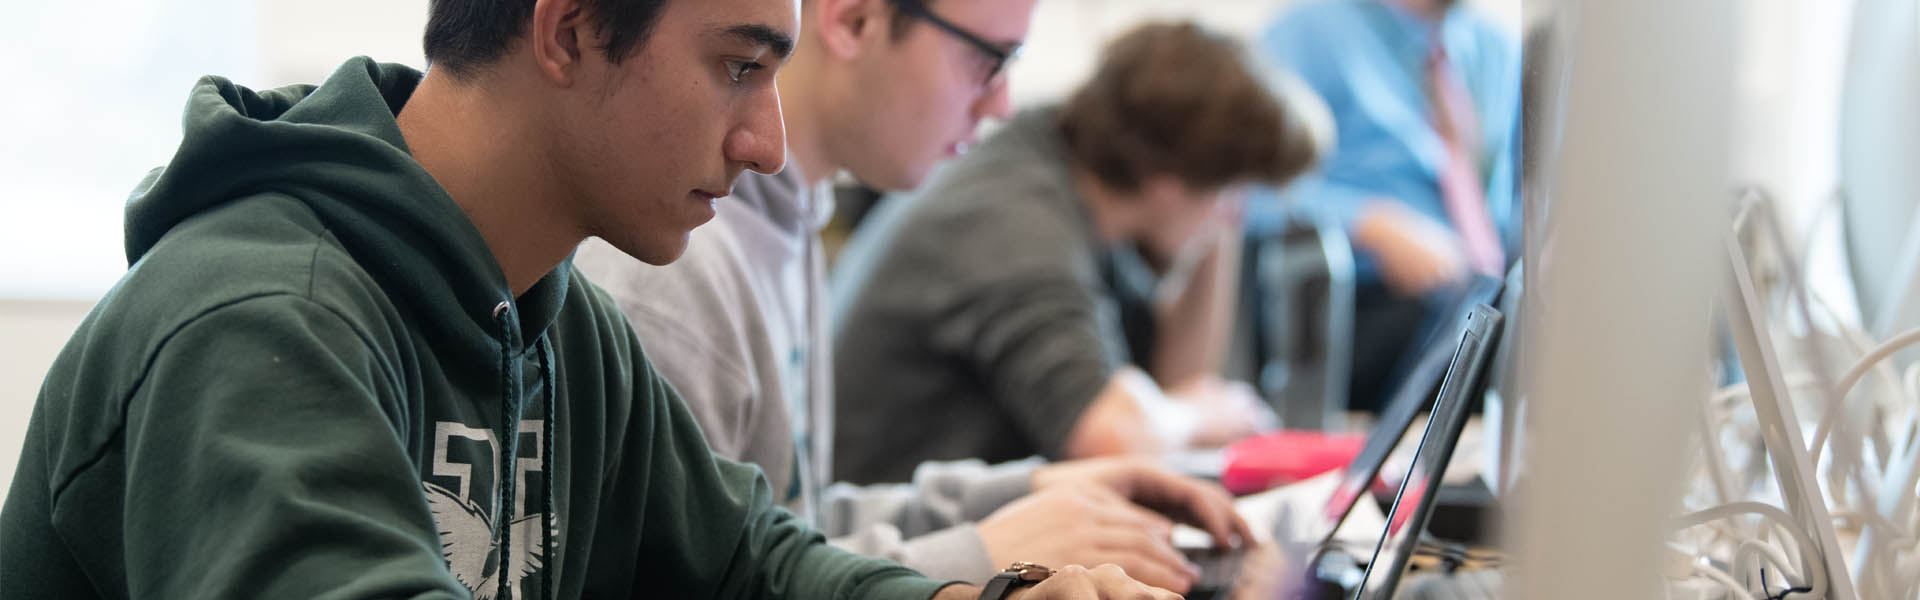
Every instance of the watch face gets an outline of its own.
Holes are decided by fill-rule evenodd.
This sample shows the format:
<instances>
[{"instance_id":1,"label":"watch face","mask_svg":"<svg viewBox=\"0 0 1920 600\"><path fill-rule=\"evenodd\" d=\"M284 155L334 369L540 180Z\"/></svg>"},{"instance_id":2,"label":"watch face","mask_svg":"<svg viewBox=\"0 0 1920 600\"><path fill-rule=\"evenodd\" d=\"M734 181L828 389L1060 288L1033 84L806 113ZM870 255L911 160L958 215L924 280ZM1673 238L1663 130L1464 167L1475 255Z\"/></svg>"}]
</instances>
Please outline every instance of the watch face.
<instances>
[{"instance_id":1,"label":"watch face","mask_svg":"<svg viewBox=\"0 0 1920 600\"><path fill-rule=\"evenodd\" d=\"M1022 582L1033 583L1041 581L1052 575L1053 571L1049 568L1035 563L1025 562L1016 562L1009 566L1006 572L1013 574Z\"/></svg>"}]
</instances>

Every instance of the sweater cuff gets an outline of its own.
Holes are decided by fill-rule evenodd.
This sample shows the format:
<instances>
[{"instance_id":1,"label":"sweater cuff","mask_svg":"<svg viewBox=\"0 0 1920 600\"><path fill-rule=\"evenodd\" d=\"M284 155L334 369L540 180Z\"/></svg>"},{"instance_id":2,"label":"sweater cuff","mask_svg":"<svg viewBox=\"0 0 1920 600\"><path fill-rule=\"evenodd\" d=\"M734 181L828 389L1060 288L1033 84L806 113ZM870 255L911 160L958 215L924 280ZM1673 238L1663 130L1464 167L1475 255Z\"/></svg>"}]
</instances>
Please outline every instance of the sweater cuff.
<instances>
[{"instance_id":1,"label":"sweater cuff","mask_svg":"<svg viewBox=\"0 0 1920 600\"><path fill-rule=\"evenodd\" d=\"M1000 570L994 565L976 526L968 524L953 527L910 539L905 542L906 565L936 580L960 581L978 585L984 583Z\"/></svg>"},{"instance_id":2,"label":"sweater cuff","mask_svg":"<svg viewBox=\"0 0 1920 600\"><path fill-rule=\"evenodd\" d=\"M975 522L982 520L1001 507L1030 493L1032 475L1036 469L1045 464L1041 458L1032 458L993 466L982 476L969 482L961 497L962 521Z\"/></svg>"}]
</instances>

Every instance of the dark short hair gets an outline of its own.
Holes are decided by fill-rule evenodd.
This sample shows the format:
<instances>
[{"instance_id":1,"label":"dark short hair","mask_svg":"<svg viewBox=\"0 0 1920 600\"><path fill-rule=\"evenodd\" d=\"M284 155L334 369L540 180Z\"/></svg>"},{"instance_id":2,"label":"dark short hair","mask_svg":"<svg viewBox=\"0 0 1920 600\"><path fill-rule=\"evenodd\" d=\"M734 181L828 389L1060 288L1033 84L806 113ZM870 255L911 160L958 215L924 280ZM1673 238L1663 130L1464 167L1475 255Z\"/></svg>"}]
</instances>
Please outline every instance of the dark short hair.
<instances>
[{"instance_id":1,"label":"dark short hair","mask_svg":"<svg viewBox=\"0 0 1920 600\"><path fill-rule=\"evenodd\" d=\"M515 40L525 35L531 19L534 0L430 0L429 16L423 41L426 59L431 67L445 70L458 78L469 78L504 55ZM609 40L603 51L608 60L617 63L628 57L644 43L668 0L584 0L587 19Z\"/></svg>"},{"instance_id":2,"label":"dark short hair","mask_svg":"<svg viewBox=\"0 0 1920 600\"><path fill-rule=\"evenodd\" d=\"M1189 23L1151 23L1133 30L1109 44L1092 78L1074 92L1059 110L1059 124L1071 162L1119 190L1134 191L1149 177L1169 174L1196 188L1215 188L1242 182L1283 183L1313 166L1326 139L1298 107L1289 107L1278 85L1277 72L1257 61L1239 42Z\"/></svg>"}]
</instances>

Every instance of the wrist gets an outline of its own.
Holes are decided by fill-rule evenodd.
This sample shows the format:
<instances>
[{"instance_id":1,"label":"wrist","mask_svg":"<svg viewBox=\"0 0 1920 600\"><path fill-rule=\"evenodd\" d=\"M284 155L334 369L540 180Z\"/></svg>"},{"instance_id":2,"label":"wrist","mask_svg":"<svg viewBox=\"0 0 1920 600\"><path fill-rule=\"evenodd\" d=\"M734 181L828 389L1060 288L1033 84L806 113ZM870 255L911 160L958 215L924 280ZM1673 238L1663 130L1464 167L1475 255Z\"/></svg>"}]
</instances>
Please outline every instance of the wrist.
<instances>
[{"instance_id":1,"label":"wrist","mask_svg":"<svg viewBox=\"0 0 1920 600\"><path fill-rule=\"evenodd\" d=\"M942 588L935 593L931 600L976 600L981 596L981 587L963 583L953 583Z\"/></svg>"},{"instance_id":2,"label":"wrist","mask_svg":"<svg viewBox=\"0 0 1920 600\"><path fill-rule=\"evenodd\" d=\"M1005 570L991 578L981 590L980 600L1010 600L1022 595L1024 591L1044 581L1053 575L1053 569L1037 564L1026 562L1014 562Z\"/></svg>"}]
</instances>

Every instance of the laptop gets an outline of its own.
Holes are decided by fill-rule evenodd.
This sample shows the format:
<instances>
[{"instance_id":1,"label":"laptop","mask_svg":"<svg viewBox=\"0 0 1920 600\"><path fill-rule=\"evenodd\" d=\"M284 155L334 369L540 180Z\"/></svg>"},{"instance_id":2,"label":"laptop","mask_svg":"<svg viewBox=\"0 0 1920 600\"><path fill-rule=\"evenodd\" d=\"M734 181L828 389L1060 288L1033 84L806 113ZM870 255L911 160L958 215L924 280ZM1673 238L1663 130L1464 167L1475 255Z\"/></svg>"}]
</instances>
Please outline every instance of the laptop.
<instances>
[{"instance_id":1,"label":"laptop","mask_svg":"<svg viewBox=\"0 0 1920 600\"><path fill-rule=\"evenodd\" d=\"M1443 475L1466 422L1474 396L1484 390L1486 365L1496 343L1502 317L1498 310L1479 304L1467 316L1466 329L1447 369L1432 413L1415 454L1413 465L1403 480L1387 517L1387 529L1380 537L1353 600L1386 600L1392 597L1413 556L1430 518Z\"/></svg>"},{"instance_id":2,"label":"laptop","mask_svg":"<svg viewBox=\"0 0 1920 600\"><path fill-rule=\"evenodd\" d=\"M1338 482L1328 494L1304 500L1285 498L1274 508L1271 524L1275 540L1293 556L1317 555L1319 549L1331 547L1342 524L1348 519L1391 455L1421 414L1435 409L1436 389L1466 346L1460 341L1486 318L1474 319L1476 308L1493 301L1501 292L1503 282L1499 278L1477 277L1459 293L1454 307L1441 315L1453 315L1450 326L1439 328L1429 340L1417 362L1401 376L1401 383L1370 431L1359 453L1340 472ZM1202 565L1202 580L1187 597L1197 600L1225 596L1238 572L1238 557L1197 545L1185 548L1189 558ZM1283 488L1269 493L1289 491Z\"/></svg>"},{"instance_id":3,"label":"laptop","mask_svg":"<svg viewBox=\"0 0 1920 600\"><path fill-rule=\"evenodd\" d=\"M1441 314L1454 315L1452 326L1439 329L1425 345L1425 351L1402 378L1401 384L1385 407L1361 450L1342 472L1339 483L1320 512L1322 536L1315 545L1323 546L1331 542L1338 529L1379 474L1389 456L1421 413L1434 409L1435 387L1442 384L1442 377L1458 359L1462 337L1473 332L1475 308L1490 303L1500 294L1502 280L1483 276L1474 280L1459 297L1456 308Z\"/></svg>"}]
</instances>

